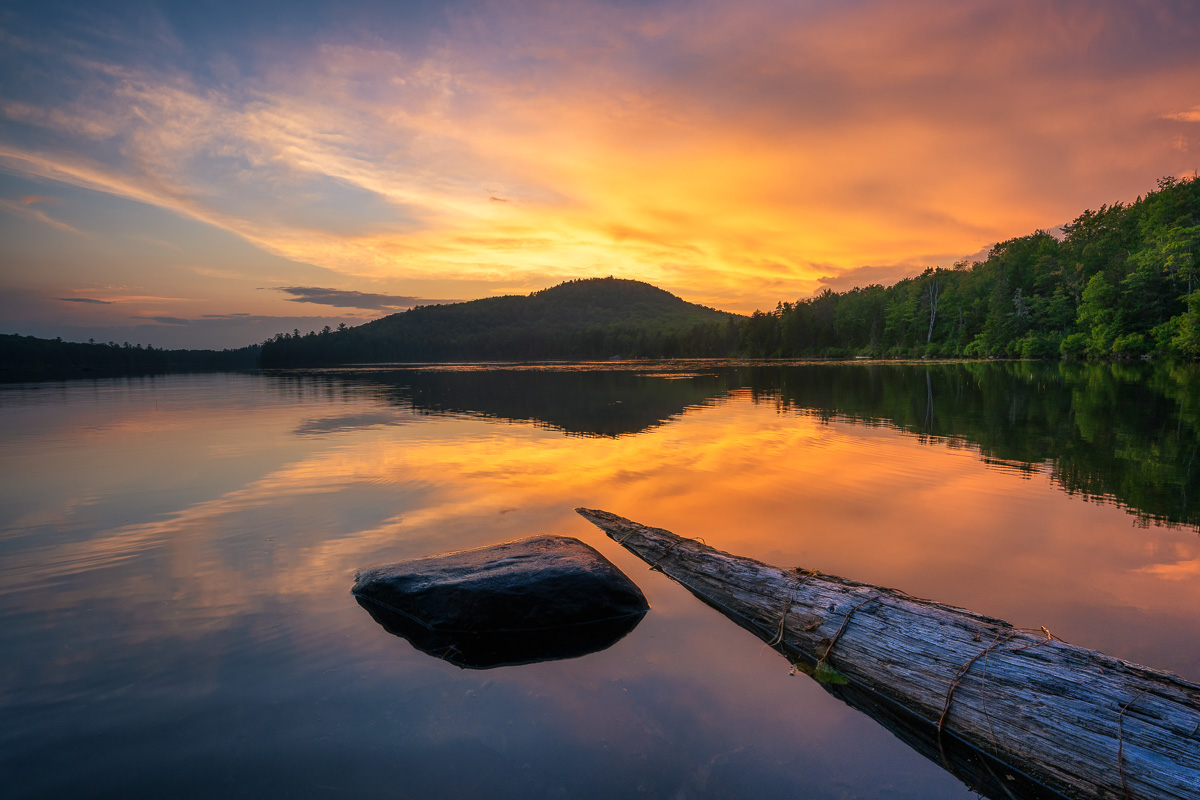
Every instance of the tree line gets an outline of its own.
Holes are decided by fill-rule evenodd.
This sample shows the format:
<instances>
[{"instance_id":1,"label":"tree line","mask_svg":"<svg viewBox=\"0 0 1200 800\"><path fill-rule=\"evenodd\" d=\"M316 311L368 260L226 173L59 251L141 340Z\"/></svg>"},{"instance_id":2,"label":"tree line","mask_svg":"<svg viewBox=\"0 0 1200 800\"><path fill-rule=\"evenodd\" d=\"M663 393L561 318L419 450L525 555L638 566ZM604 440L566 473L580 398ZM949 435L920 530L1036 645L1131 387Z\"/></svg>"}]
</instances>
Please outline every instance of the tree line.
<instances>
[{"instance_id":1,"label":"tree line","mask_svg":"<svg viewBox=\"0 0 1200 800\"><path fill-rule=\"evenodd\" d=\"M61 338L47 339L15 334L0 334L0 368L16 374L50 372L71 373L80 371L119 374L179 371L208 371L253 369L258 365L259 345L227 350L169 350L148 345L110 342L64 342Z\"/></svg>"}]
</instances>

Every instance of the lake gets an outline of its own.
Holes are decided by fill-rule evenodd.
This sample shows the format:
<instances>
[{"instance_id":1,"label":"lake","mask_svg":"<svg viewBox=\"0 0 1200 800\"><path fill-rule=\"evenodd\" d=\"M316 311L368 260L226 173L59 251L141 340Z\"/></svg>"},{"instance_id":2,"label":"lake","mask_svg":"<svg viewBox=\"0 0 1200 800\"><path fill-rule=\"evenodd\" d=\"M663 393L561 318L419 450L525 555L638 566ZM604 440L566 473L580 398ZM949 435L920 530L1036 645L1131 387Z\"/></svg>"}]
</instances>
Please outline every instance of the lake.
<instances>
[{"instance_id":1,"label":"lake","mask_svg":"<svg viewBox=\"0 0 1200 800\"><path fill-rule=\"evenodd\" d=\"M1200 680L1200 370L1195 366L1007 362L954 364L776 364L720 362L488 365L136 377L0 385L0 770L7 797L186 797L743 798L966 798L975 796L945 769L910 749L870 717L844 704L759 641L630 554L572 511L581 506L606 510L777 565L821 570L986 613L1130 660ZM599 550L641 586L652 609L635 629L607 649L566 660L470 671L425 654L381 628L348 591L358 567L542 534L574 535Z\"/></svg>"}]
</instances>

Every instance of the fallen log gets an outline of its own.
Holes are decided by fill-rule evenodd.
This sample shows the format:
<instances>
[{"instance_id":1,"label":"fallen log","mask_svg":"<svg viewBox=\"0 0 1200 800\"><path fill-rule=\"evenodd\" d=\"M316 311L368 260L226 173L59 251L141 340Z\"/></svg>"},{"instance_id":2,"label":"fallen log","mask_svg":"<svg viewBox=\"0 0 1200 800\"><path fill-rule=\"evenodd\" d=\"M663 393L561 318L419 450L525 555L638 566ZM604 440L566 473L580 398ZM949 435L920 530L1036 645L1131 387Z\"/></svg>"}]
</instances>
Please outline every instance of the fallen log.
<instances>
[{"instance_id":1,"label":"fallen log","mask_svg":"<svg viewBox=\"0 0 1200 800\"><path fill-rule=\"evenodd\" d=\"M916 737L918 750L933 748L941 761L962 744L987 758L972 769L998 778L989 796L1017 797L1006 783L1046 787L1064 797L1109 800L1196 800L1200 795L1200 687L1173 674L1144 667L1055 639L1048 631L1017 629L1006 621L911 596L899 591L801 569L784 569L729 554L662 529L647 527L604 511L579 508L578 512L623 546L776 649L856 707L882 702L885 715L900 714L901 739ZM1000 765L1007 773L999 778L991 764ZM1041 796L1034 790L1020 796Z\"/></svg>"}]
</instances>

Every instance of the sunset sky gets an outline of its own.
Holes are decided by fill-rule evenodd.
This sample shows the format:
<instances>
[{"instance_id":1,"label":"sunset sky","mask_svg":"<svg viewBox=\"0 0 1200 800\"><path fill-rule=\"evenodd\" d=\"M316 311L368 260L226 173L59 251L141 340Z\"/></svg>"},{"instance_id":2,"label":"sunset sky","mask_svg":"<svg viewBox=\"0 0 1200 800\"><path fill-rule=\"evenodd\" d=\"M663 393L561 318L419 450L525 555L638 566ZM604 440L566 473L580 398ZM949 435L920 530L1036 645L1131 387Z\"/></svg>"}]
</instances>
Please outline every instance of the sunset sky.
<instances>
[{"instance_id":1,"label":"sunset sky","mask_svg":"<svg viewBox=\"0 0 1200 800\"><path fill-rule=\"evenodd\" d=\"M1068 222L1084 209L1143 195L1164 175L1190 175L1200 167L1200 5L1150 0L1106 2L639 1L62 3L9 1L0 8L0 332L197 347L232 347L259 341L277 331L363 321L421 303L528 292L572 278L611 275L648 281L694 302L743 313L831 288L883 283L977 254L990 243Z\"/></svg>"}]
</instances>

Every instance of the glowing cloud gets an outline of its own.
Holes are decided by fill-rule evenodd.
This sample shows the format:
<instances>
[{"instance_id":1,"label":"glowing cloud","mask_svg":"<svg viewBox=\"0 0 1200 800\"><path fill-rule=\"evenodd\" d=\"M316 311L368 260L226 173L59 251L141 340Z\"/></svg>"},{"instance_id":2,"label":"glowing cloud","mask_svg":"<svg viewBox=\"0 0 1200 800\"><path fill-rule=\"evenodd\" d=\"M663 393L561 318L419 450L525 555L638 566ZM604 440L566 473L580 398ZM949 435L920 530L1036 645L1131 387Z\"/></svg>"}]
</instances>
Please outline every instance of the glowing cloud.
<instances>
[{"instance_id":1,"label":"glowing cloud","mask_svg":"<svg viewBox=\"0 0 1200 800\"><path fill-rule=\"evenodd\" d=\"M1200 123L1200 105L1188 111L1173 113L1164 115L1165 119L1187 122L1195 122Z\"/></svg>"}]
</instances>

